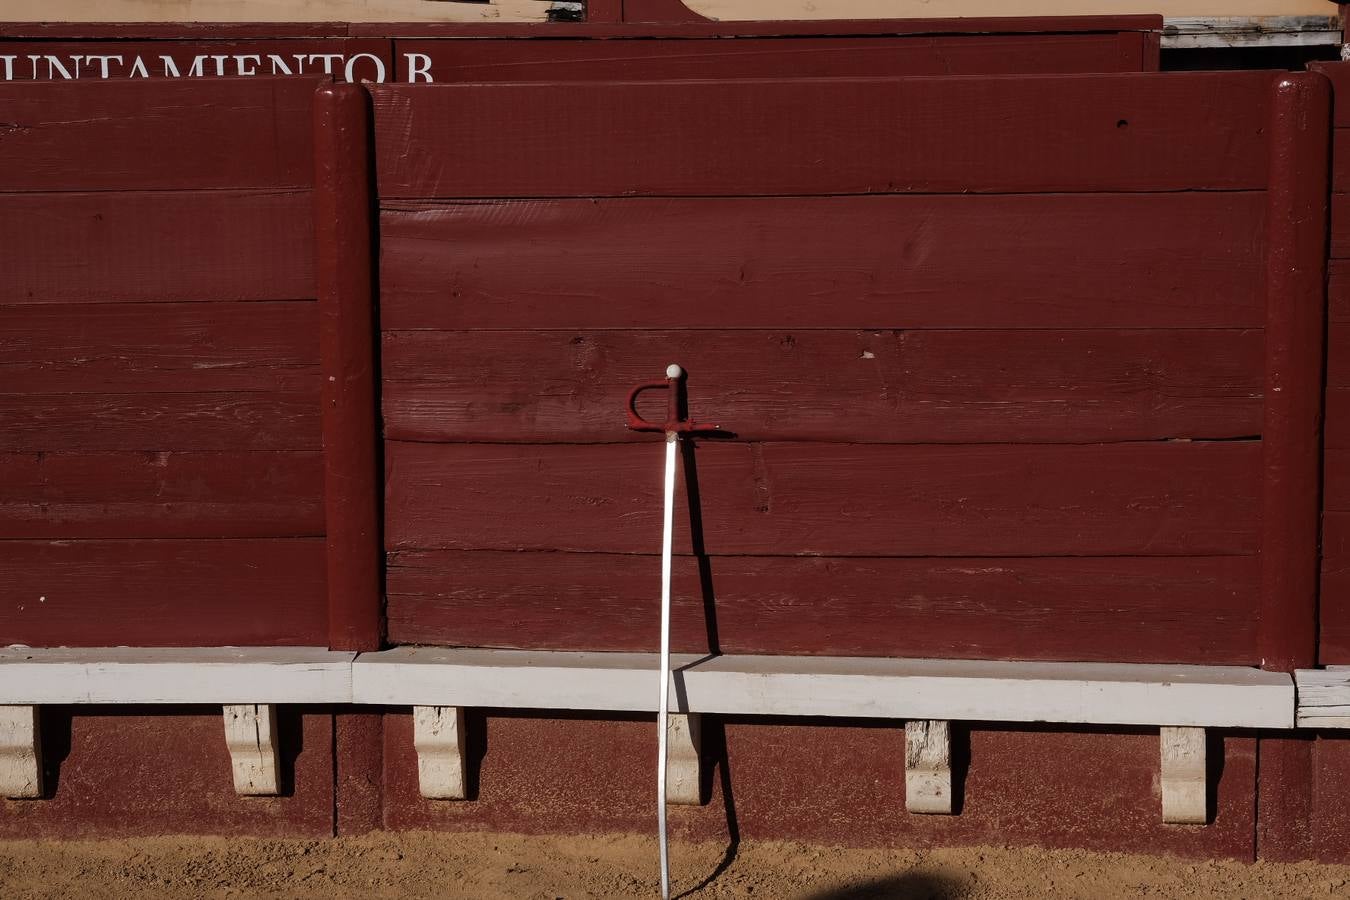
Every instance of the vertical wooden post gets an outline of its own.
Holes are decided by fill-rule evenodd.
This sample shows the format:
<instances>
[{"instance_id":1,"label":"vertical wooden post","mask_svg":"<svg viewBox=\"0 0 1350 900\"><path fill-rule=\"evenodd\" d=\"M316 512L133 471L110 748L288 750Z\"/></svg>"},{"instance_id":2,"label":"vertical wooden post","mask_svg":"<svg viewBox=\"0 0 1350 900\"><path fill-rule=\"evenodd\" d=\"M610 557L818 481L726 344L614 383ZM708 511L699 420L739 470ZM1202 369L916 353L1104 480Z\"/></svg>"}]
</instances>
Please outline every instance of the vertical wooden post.
<instances>
[{"instance_id":1,"label":"vertical wooden post","mask_svg":"<svg viewBox=\"0 0 1350 900\"><path fill-rule=\"evenodd\" d=\"M1324 362L1325 270L1328 218L1328 181L1330 142L1330 83L1319 73L1281 74L1274 80L1270 114L1270 164L1267 194L1265 377L1261 559L1262 576L1258 649L1263 669L1286 671L1316 663L1322 388Z\"/></svg>"},{"instance_id":2,"label":"vertical wooden post","mask_svg":"<svg viewBox=\"0 0 1350 900\"><path fill-rule=\"evenodd\" d=\"M314 217L322 376L322 423L325 469L329 643L330 649L363 651L379 649L382 635L379 440L377 431L372 214L373 198L370 171L371 122L368 93L358 84L326 84L317 90L314 111L315 170Z\"/></svg>"}]
</instances>

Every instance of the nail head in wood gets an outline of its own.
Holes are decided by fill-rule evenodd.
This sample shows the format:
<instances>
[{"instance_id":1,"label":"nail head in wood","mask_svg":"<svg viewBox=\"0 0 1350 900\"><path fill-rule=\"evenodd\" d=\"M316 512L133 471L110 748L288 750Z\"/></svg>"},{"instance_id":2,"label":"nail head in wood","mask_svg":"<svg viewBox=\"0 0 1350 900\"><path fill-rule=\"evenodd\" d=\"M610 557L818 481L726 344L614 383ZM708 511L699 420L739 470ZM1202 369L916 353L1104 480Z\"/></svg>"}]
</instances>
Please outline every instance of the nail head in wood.
<instances>
[{"instance_id":1,"label":"nail head in wood","mask_svg":"<svg viewBox=\"0 0 1350 900\"><path fill-rule=\"evenodd\" d=\"M414 710L414 745L418 758L419 785L421 796L431 799L463 800L467 795L464 712L463 707L417 706Z\"/></svg>"},{"instance_id":2,"label":"nail head in wood","mask_svg":"<svg viewBox=\"0 0 1350 900\"><path fill-rule=\"evenodd\" d=\"M1207 820L1206 736L1204 728L1182 727L1162 727L1160 731L1162 816L1164 823L1175 824L1204 824Z\"/></svg>"},{"instance_id":3,"label":"nail head in wood","mask_svg":"<svg viewBox=\"0 0 1350 900\"><path fill-rule=\"evenodd\" d=\"M702 804L701 739L701 720L699 714L679 714L673 713L668 715L667 732L668 741L667 776L667 801L672 804L697 805Z\"/></svg>"},{"instance_id":4,"label":"nail head in wood","mask_svg":"<svg viewBox=\"0 0 1350 900\"><path fill-rule=\"evenodd\" d=\"M11 799L37 799L43 796L41 743L38 706L0 706L0 793Z\"/></svg>"},{"instance_id":5,"label":"nail head in wood","mask_svg":"<svg viewBox=\"0 0 1350 900\"><path fill-rule=\"evenodd\" d=\"M942 720L907 721L905 728L906 743L905 760L906 782L906 808L910 813L951 815L953 811L950 731L949 722Z\"/></svg>"},{"instance_id":6,"label":"nail head in wood","mask_svg":"<svg viewBox=\"0 0 1350 900\"><path fill-rule=\"evenodd\" d=\"M226 744L230 755L235 791L242 796L273 796L279 793L279 761L276 743L276 706L268 704L245 704L241 705L224 705L223 710Z\"/></svg>"}]
</instances>

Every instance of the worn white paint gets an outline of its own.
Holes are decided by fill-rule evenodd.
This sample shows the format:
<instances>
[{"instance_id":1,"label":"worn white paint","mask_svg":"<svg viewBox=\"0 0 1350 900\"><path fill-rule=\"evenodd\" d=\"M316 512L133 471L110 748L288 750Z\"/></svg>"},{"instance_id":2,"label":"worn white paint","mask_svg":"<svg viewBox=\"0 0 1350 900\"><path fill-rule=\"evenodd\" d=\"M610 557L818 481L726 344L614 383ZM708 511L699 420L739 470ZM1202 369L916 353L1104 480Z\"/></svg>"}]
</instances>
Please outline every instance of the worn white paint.
<instances>
[{"instance_id":1,"label":"worn white paint","mask_svg":"<svg viewBox=\"0 0 1350 900\"><path fill-rule=\"evenodd\" d=\"M289 647L218 648L115 648L46 649L12 647L0 649L0 704L198 703L202 704L351 703L351 663L356 654L317 648Z\"/></svg>"},{"instance_id":2,"label":"worn white paint","mask_svg":"<svg viewBox=\"0 0 1350 900\"><path fill-rule=\"evenodd\" d=\"M43 791L41 741L38 706L0 706L0 796L17 799L30 799L41 798Z\"/></svg>"},{"instance_id":3,"label":"worn white paint","mask_svg":"<svg viewBox=\"0 0 1350 900\"><path fill-rule=\"evenodd\" d=\"M1350 728L1350 667L1331 666L1324 669L1299 669L1295 674L1297 689L1297 723L1298 727L1321 728Z\"/></svg>"},{"instance_id":4,"label":"worn white paint","mask_svg":"<svg viewBox=\"0 0 1350 900\"><path fill-rule=\"evenodd\" d=\"M906 721L905 732L905 800L907 809L910 813L951 815L953 811L953 783L951 765L951 744L949 722L940 720Z\"/></svg>"},{"instance_id":5,"label":"worn white paint","mask_svg":"<svg viewBox=\"0 0 1350 900\"><path fill-rule=\"evenodd\" d=\"M701 720L699 714L685 714L671 713L667 723L668 747L667 780L667 791L666 798L669 803L684 805L698 805L702 803L701 781L702 777L701 760L702 756Z\"/></svg>"},{"instance_id":6,"label":"worn white paint","mask_svg":"<svg viewBox=\"0 0 1350 900\"><path fill-rule=\"evenodd\" d=\"M279 794L279 759L276 738L276 706L268 704L224 705L223 714L226 745L230 755L233 778L236 793L247 796L266 796Z\"/></svg>"},{"instance_id":7,"label":"worn white paint","mask_svg":"<svg viewBox=\"0 0 1350 900\"><path fill-rule=\"evenodd\" d=\"M465 734L464 711L461 707L419 706L413 709L414 727L414 746L418 758L419 788L422 796L430 799L463 800L467 795L467 768L465 752Z\"/></svg>"},{"instance_id":8,"label":"worn white paint","mask_svg":"<svg viewBox=\"0 0 1350 900\"><path fill-rule=\"evenodd\" d=\"M1084 663L1046 663L836 657L674 655L670 707L671 711L731 714L1142 725L1273 728L1292 728L1294 721L1294 690L1290 675L1242 667ZM411 705L450 703L459 706L626 711L650 710L650 679L658 665L657 654L523 651L468 649L402 648L360 655L353 667L353 698L358 704Z\"/></svg>"},{"instance_id":9,"label":"worn white paint","mask_svg":"<svg viewBox=\"0 0 1350 900\"><path fill-rule=\"evenodd\" d=\"M1160 777L1162 816L1163 822L1171 824L1205 824L1207 816L1206 732L1204 728L1164 727L1160 731L1160 750L1161 760Z\"/></svg>"},{"instance_id":10,"label":"worn white paint","mask_svg":"<svg viewBox=\"0 0 1350 900\"><path fill-rule=\"evenodd\" d=\"M484 0L480 2L455 2L451 0L7 0L0 4L0 21L23 22L416 22L545 22L550 0Z\"/></svg>"},{"instance_id":11,"label":"worn white paint","mask_svg":"<svg viewBox=\"0 0 1350 900\"><path fill-rule=\"evenodd\" d=\"M1341 43L1342 31L1338 15L1323 15L1174 17L1166 19L1161 38L1161 46L1166 49L1337 45Z\"/></svg>"}]
</instances>

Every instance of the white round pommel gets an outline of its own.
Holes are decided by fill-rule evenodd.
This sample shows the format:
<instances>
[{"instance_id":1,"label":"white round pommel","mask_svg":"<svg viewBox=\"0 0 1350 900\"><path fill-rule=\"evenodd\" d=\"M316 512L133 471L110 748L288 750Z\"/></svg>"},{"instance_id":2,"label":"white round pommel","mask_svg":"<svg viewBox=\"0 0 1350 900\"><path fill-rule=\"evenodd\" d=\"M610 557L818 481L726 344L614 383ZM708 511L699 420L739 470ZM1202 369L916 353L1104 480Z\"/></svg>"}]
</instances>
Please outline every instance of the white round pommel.
<instances>
[{"instance_id":1,"label":"white round pommel","mask_svg":"<svg viewBox=\"0 0 1350 900\"><path fill-rule=\"evenodd\" d=\"M671 363L666 370L666 377L672 379L679 378L684 374L682 368L677 364Z\"/></svg>"}]
</instances>

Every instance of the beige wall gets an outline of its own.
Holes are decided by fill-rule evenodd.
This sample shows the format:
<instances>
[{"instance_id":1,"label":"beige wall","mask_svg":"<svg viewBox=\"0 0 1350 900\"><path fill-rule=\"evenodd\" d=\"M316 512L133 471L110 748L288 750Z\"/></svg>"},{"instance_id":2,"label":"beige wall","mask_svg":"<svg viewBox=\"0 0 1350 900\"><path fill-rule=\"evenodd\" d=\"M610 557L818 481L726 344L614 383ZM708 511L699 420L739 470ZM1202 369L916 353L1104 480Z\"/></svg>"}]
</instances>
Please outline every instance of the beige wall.
<instances>
[{"instance_id":1,"label":"beige wall","mask_svg":"<svg viewBox=\"0 0 1350 900\"><path fill-rule=\"evenodd\" d=\"M422 21L538 21L545 18L549 0L492 0L487 4L433 0L0 0L0 21L165 22L190 21L377 21L399 22ZM1092 15L1157 12L1167 16L1330 15L1337 7L1326 0L684 0L695 12L719 20L978 17L1008 15Z\"/></svg>"}]
</instances>

